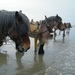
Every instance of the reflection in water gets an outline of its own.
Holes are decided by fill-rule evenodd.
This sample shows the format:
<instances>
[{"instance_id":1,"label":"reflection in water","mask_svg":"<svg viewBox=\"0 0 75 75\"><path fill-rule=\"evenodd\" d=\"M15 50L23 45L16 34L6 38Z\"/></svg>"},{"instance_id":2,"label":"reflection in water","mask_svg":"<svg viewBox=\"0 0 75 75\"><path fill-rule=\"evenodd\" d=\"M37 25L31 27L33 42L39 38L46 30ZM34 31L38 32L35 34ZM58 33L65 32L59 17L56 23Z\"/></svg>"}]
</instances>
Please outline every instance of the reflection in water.
<instances>
[{"instance_id":1,"label":"reflection in water","mask_svg":"<svg viewBox=\"0 0 75 75\"><path fill-rule=\"evenodd\" d=\"M34 59L32 67L29 69L28 68L29 74L27 75L32 75L30 74L37 75L44 75L45 70L44 72L45 66L43 59L43 55L39 55L35 53L34 54Z\"/></svg>"},{"instance_id":2,"label":"reflection in water","mask_svg":"<svg viewBox=\"0 0 75 75\"><path fill-rule=\"evenodd\" d=\"M16 69L17 71L16 75L25 75L19 71L23 70L24 66L22 64L21 60L24 54L20 54L19 52L16 52L16 57L17 65L18 67Z\"/></svg>"},{"instance_id":3,"label":"reflection in water","mask_svg":"<svg viewBox=\"0 0 75 75\"><path fill-rule=\"evenodd\" d=\"M67 28L66 30L66 34L69 35L70 33L70 28Z\"/></svg>"},{"instance_id":4,"label":"reflection in water","mask_svg":"<svg viewBox=\"0 0 75 75\"><path fill-rule=\"evenodd\" d=\"M3 72L5 72L5 67L6 69L5 65L7 64L7 54L1 53L0 51L0 75L2 75Z\"/></svg>"},{"instance_id":5,"label":"reflection in water","mask_svg":"<svg viewBox=\"0 0 75 75\"><path fill-rule=\"evenodd\" d=\"M33 75L42 75L45 74L45 71L43 72L44 69L45 69L45 66L44 65L45 65L43 61L43 55L38 55L38 54L34 53L34 59L33 59L34 61L33 61L33 64L31 64L26 67L24 67L24 65L22 64L21 59L23 55L20 55L19 53L16 53L17 64L18 64L18 66L16 70L17 70L17 72L16 75L32 75L33 74ZM43 74L42 73L43 73Z\"/></svg>"},{"instance_id":6,"label":"reflection in water","mask_svg":"<svg viewBox=\"0 0 75 75\"><path fill-rule=\"evenodd\" d=\"M24 68L21 62L21 58L22 58L24 54L20 54L19 52L16 52L16 57L17 61L16 59L18 66L16 70L19 70Z\"/></svg>"},{"instance_id":7,"label":"reflection in water","mask_svg":"<svg viewBox=\"0 0 75 75\"><path fill-rule=\"evenodd\" d=\"M6 64L7 64L7 54L1 53L0 51L0 67Z\"/></svg>"}]
</instances>

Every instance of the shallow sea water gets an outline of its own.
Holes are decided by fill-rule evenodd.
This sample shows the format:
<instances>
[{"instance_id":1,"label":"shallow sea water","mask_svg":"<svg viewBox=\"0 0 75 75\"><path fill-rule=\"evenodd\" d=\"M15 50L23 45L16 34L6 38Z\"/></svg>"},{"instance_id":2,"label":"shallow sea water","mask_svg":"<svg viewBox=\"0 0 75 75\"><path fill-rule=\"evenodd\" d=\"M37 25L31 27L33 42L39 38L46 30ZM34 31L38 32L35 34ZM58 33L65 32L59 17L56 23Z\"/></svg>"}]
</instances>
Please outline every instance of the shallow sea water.
<instances>
[{"instance_id":1,"label":"shallow sea water","mask_svg":"<svg viewBox=\"0 0 75 75\"><path fill-rule=\"evenodd\" d=\"M70 29L70 33L65 35L64 41L62 37L62 31L60 36L58 33L58 30L57 33L56 40L55 42L53 38L50 38L48 41L48 43L47 41L44 47L45 53L44 55L38 55L38 53L35 53L34 50L34 39L30 37L31 43L31 47L26 53L22 54L21 54L16 51L14 42L10 40L6 43L8 44L3 43L5 44L1 47L0 48L0 75L75 75L75 57L74 59L75 55L74 56L75 52L75 41L74 43L75 37L75 32L74 34L75 29L74 27Z\"/></svg>"}]
</instances>

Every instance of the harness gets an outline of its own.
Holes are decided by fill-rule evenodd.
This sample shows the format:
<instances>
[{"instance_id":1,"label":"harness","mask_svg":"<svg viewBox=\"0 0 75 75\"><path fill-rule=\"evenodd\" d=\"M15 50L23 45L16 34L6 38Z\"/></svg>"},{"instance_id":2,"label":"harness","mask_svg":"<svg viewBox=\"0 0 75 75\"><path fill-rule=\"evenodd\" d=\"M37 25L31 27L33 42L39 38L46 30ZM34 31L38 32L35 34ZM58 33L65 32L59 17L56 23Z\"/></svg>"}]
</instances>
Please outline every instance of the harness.
<instances>
[{"instance_id":1,"label":"harness","mask_svg":"<svg viewBox=\"0 0 75 75\"><path fill-rule=\"evenodd\" d=\"M50 25L46 22L46 26L49 32L52 33L54 32L50 29Z\"/></svg>"}]
</instances>

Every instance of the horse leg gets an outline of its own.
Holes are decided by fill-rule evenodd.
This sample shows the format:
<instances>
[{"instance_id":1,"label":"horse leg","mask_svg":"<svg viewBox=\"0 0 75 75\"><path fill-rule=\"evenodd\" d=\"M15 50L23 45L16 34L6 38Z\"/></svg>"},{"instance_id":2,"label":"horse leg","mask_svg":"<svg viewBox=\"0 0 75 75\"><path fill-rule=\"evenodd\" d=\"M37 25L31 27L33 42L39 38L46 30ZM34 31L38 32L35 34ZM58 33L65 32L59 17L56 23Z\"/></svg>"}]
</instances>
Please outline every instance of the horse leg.
<instances>
[{"instance_id":1,"label":"horse leg","mask_svg":"<svg viewBox=\"0 0 75 75\"><path fill-rule=\"evenodd\" d=\"M4 45L3 44L3 41L0 41L0 46Z\"/></svg>"},{"instance_id":2,"label":"horse leg","mask_svg":"<svg viewBox=\"0 0 75 75\"><path fill-rule=\"evenodd\" d=\"M56 28L54 31L54 36L58 35L56 33Z\"/></svg>"},{"instance_id":3,"label":"horse leg","mask_svg":"<svg viewBox=\"0 0 75 75\"><path fill-rule=\"evenodd\" d=\"M44 49L43 51L44 43L40 45L39 49L38 54L44 54Z\"/></svg>"},{"instance_id":4,"label":"horse leg","mask_svg":"<svg viewBox=\"0 0 75 75\"><path fill-rule=\"evenodd\" d=\"M65 36L65 29L63 32L63 40Z\"/></svg>"},{"instance_id":5,"label":"horse leg","mask_svg":"<svg viewBox=\"0 0 75 75\"><path fill-rule=\"evenodd\" d=\"M5 38L1 36L0 37L0 46L4 45L3 44L3 40L5 40Z\"/></svg>"},{"instance_id":6,"label":"horse leg","mask_svg":"<svg viewBox=\"0 0 75 75\"><path fill-rule=\"evenodd\" d=\"M34 47L35 51L34 49L35 53L37 50L37 38L34 38Z\"/></svg>"},{"instance_id":7,"label":"horse leg","mask_svg":"<svg viewBox=\"0 0 75 75\"><path fill-rule=\"evenodd\" d=\"M56 28L54 31L54 40L55 42L56 32Z\"/></svg>"},{"instance_id":8,"label":"horse leg","mask_svg":"<svg viewBox=\"0 0 75 75\"><path fill-rule=\"evenodd\" d=\"M59 36L61 34L61 30L59 30Z\"/></svg>"},{"instance_id":9,"label":"horse leg","mask_svg":"<svg viewBox=\"0 0 75 75\"><path fill-rule=\"evenodd\" d=\"M65 29L63 32L63 38L65 35Z\"/></svg>"},{"instance_id":10,"label":"horse leg","mask_svg":"<svg viewBox=\"0 0 75 75\"><path fill-rule=\"evenodd\" d=\"M15 43L16 46L16 50L18 48L18 44Z\"/></svg>"}]
</instances>

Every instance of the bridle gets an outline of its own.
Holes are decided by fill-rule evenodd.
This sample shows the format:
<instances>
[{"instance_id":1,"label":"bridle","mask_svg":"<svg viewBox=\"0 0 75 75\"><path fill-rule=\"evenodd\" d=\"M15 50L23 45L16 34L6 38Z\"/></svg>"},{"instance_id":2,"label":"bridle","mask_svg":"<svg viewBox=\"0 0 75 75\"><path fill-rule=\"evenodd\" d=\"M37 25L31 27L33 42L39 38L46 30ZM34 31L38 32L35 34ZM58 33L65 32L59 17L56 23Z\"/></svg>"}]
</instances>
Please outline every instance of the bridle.
<instances>
[{"instance_id":1,"label":"bridle","mask_svg":"<svg viewBox=\"0 0 75 75\"><path fill-rule=\"evenodd\" d=\"M11 32L8 32L9 37L14 31L15 30L17 30L18 36L20 40L20 43L22 43L22 39L20 35L19 34L18 27L20 26L17 21L16 19L15 24L17 25L14 25L10 31Z\"/></svg>"},{"instance_id":2,"label":"bridle","mask_svg":"<svg viewBox=\"0 0 75 75\"><path fill-rule=\"evenodd\" d=\"M59 30L60 29L61 31L60 25L62 22L59 22L57 26Z\"/></svg>"},{"instance_id":3,"label":"bridle","mask_svg":"<svg viewBox=\"0 0 75 75\"><path fill-rule=\"evenodd\" d=\"M52 33L52 29L51 31L50 26L47 21L46 23L45 21L45 24L47 28L48 29L43 32L39 34L42 34L48 31L51 33ZM55 21L54 23L54 27L56 25Z\"/></svg>"}]
</instances>

